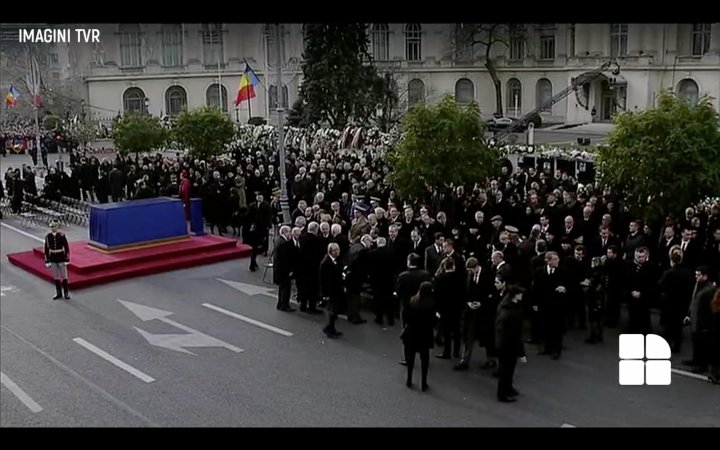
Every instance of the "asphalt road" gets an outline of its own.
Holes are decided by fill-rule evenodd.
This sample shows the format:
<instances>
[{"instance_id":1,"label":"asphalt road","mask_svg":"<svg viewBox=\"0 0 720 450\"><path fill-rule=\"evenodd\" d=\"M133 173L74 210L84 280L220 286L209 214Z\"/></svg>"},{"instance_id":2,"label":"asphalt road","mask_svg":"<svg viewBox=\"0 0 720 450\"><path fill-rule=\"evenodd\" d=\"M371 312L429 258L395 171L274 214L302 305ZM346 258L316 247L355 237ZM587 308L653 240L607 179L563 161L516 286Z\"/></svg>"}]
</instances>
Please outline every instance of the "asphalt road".
<instances>
[{"instance_id":1,"label":"asphalt road","mask_svg":"<svg viewBox=\"0 0 720 450\"><path fill-rule=\"evenodd\" d=\"M529 363L518 368L515 387L522 393L517 404L499 404L495 399L496 380L479 367L485 354L477 349L469 372L452 372L450 362L432 358L429 379L431 389L425 393L404 387L405 368L397 364L402 352L398 327L385 330L371 322L363 325L338 324L345 334L340 340L327 340L321 332L325 317L276 311L273 287L262 283L263 272L248 273L246 259L139 278L74 292L71 301L51 301L53 286L9 264L5 255L40 245L35 240L4 225L41 237L46 230L22 227L12 218L0 227L2 297L0 301L0 356L3 382L0 391L0 426L57 426L61 427L128 426L235 426L411 427L446 426L479 427L720 426L720 389L704 381L673 374L671 386L618 386L617 338L611 335L604 345L591 347L581 342L585 336L580 331L568 333L564 355L558 362L535 354L534 348L528 345ZM87 229L72 227L66 231L72 240L86 237ZM242 292L222 280L244 284ZM137 314L119 301L125 301Z\"/></svg>"}]
</instances>

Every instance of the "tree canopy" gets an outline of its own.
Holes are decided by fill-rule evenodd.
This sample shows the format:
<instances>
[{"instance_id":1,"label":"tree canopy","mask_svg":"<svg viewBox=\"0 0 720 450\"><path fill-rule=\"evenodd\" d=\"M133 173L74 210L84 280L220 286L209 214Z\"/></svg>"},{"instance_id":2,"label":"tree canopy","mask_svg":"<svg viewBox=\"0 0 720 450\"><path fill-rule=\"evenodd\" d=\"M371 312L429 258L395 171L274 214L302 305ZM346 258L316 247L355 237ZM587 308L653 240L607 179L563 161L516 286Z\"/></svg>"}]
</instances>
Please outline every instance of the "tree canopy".
<instances>
[{"instance_id":1,"label":"tree canopy","mask_svg":"<svg viewBox=\"0 0 720 450\"><path fill-rule=\"evenodd\" d=\"M366 25L361 23L339 24L305 24L306 47L303 56L303 80L300 89L300 100L294 107L293 120L299 119L300 124L305 125L327 121L331 128L343 129L350 119L359 124L366 124L376 113L377 105L386 105L387 82L377 72L368 53L368 38Z\"/></svg>"},{"instance_id":2,"label":"tree canopy","mask_svg":"<svg viewBox=\"0 0 720 450\"><path fill-rule=\"evenodd\" d=\"M234 136L234 125L230 119L217 108L207 107L182 112L175 121L172 133L175 141L183 147L189 149L192 154L202 158L223 153Z\"/></svg>"},{"instance_id":3,"label":"tree canopy","mask_svg":"<svg viewBox=\"0 0 720 450\"><path fill-rule=\"evenodd\" d=\"M598 165L603 184L623 196L625 202L632 212L652 221L659 220L670 214L675 214L711 195L718 195L720 183L720 118L708 97L702 97L694 106L672 92L663 92L659 97L657 108L636 113L628 112L614 117L615 127L608 140L608 145L598 150Z\"/></svg>"},{"instance_id":4,"label":"tree canopy","mask_svg":"<svg viewBox=\"0 0 720 450\"><path fill-rule=\"evenodd\" d=\"M122 154L126 154L130 152L139 153L149 152L153 150L161 149L167 141L167 133L159 118L141 114L128 113L114 123L113 130L112 139L118 151Z\"/></svg>"},{"instance_id":5,"label":"tree canopy","mask_svg":"<svg viewBox=\"0 0 720 450\"><path fill-rule=\"evenodd\" d=\"M388 155L388 161L392 171L389 181L402 199L421 199L428 191L428 187L440 188L452 185L473 185L499 172L500 158L498 150L487 146L484 140L484 126L480 119L478 106L474 103L467 106L459 106L452 97L446 96L438 105L417 105L406 114L403 121L403 135L395 150Z\"/></svg>"}]
</instances>

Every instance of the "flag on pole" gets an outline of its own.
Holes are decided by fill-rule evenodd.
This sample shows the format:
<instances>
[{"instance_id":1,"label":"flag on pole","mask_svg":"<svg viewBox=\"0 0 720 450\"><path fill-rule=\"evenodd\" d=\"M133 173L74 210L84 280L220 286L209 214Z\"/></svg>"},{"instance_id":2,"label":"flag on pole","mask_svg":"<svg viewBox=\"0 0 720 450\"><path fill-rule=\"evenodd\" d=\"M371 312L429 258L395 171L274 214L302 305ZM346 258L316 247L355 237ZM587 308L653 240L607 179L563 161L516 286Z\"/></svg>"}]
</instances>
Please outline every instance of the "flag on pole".
<instances>
[{"instance_id":1,"label":"flag on pole","mask_svg":"<svg viewBox=\"0 0 720 450\"><path fill-rule=\"evenodd\" d=\"M11 84L9 88L9 90L6 96L6 108L11 106L15 106L17 104L17 100L20 96L20 95L16 88Z\"/></svg>"},{"instance_id":2,"label":"flag on pole","mask_svg":"<svg viewBox=\"0 0 720 450\"><path fill-rule=\"evenodd\" d=\"M40 109L43 105L40 98L41 78L39 66L35 57L33 56L30 63L29 72L26 77L26 81L33 105Z\"/></svg>"},{"instance_id":3,"label":"flag on pole","mask_svg":"<svg viewBox=\"0 0 720 450\"><path fill-rule=\"evenodd\" d=\"M235 103L235 106L237 106L244 101L255 97L256 95L253 87L260 83L258 78L255 73L246 62L246 69L241 77L238 91Z\"/></svg>"}]
</instances>

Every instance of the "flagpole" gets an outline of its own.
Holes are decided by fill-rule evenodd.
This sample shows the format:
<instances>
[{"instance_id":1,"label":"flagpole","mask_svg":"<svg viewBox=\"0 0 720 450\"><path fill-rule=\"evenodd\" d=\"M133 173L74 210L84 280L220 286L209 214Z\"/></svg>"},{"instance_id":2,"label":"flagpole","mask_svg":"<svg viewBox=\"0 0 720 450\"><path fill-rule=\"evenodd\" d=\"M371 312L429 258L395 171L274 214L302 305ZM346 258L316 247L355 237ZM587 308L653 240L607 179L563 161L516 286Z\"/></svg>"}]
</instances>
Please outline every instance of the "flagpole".
<instances>
[{"instance_id":1,"label":"flagpole","mask_svg":"<svg viewBox=\"0 0 720 450\"><path fill-rule=\"evenodd\" d=\"M281 23L276 23L275 28L276 44L278 47L276 54L276 83L277 91L276 100L278 119L278 154L280 174L281 193L281 197L280 201L284 224L291 224L287 187L286 168L286 158L284 144L284 98L282 94L282 52L281 29Z\"/></svg>"},{"instance_id":2,"label":"flagpole","mask_svg":"<svg viewBox=\"0 0 720 450\"><path fill-rule=\"evenodd\" d=\"M35 73L30 51L29 45L27 49L29 73L32 80L32 90L32 102L34 114L35 128L36 153L42 153L41 149L39 123L39 117L37 97L39 94L39 73ZM62 157L58 148L60 159L62 162Z\"/></svg>"},{"instance_id":3,"label":"flagpole","mask_svg":"<svg viewBox=\"0 0 720 450\"><path fill-rule=\"evenodd\" d=\"M248 124L252 117L251 110L251 103L252 97L249 96L248 101ZM254 87L253 88L254 90Z\"/></svg>"}]
</instances>

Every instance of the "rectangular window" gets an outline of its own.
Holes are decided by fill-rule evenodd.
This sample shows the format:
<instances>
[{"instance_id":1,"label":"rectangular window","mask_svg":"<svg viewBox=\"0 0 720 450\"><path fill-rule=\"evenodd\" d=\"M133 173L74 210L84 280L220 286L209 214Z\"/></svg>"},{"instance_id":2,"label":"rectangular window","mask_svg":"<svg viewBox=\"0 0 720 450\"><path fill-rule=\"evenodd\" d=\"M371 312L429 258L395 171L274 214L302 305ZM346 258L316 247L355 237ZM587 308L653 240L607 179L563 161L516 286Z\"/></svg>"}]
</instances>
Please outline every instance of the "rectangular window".
<instances>
[{"instance_id":1,"label":"rectangular window","mask_svg":"<svg viewBox=\"0 0 720 450\"><path fill-rule=\"evenodd\" d=\"M510 60L517 61L522 60L524 57L525 46L524 45L524 39L520 37L514 37L510 39Z\"/></svg>"},{"instance_id":2,"label":"rectangular window","mask_svg":"<svg viewBox=\"0 0 720 450\"><path fill-rule=\"evenodd\" d=\"M162 65L168 67L177 67L183 65L183 48L182 25L164 25L162 32L162 47L163 51L162 58Z\"/></svg>"},{"instance_id":3,"label":"rectangular window","mask_svg":"<svg viewBox=\"0 0 720 450\"><path fill-rule=\"evenodd\" d=\"M693 24L693 32L692 55L695 56L702 56L706 54L709 50L710 45L711 29L711 24Z\"/></svg>"},{"instance_id":4,"label":"rectangular window","mask_svg":"<svg viewBox=\"0 0 720 450\"><path fill-rule=\"evenodd\" d=\"M545 60L553 60L555 57L555 35L546 35L541 37L541 52L540 59Z\"/></svg>"},{"instance_id":5,"label":"rectangular window","mask_svg":"<svg viewBox=\"0 0 720 450\"><path fill-rule=\"evenodd\" d=\"M628 28L628 24L611 24L611 34L610 32L611 40L611 45L610 52L611 56L620 57L627 56L627 46Z\"/></svg>"},{"instance_id":6,"label":"rectangular window","mask_svg":"<svg viewBox=\"0 0 720 450\"><path fill-rule=\"evenodd\" d=\"M120 37L121 39L121 63L123 67L139 67L142 65L141 50L141 37L139 32L129 32L127 33L122 33Z\"/></svg>"},{"instance_id":7,"label":"rectangular window","mask_svg":"<svg viewBox=\"0 0 720 450\"><path fill-rule=\"evenodd\" d=\"M216 66L220 63L223 63L223 40L221 24L203 24L203 64L209 66Z\"/></svg>"}]
</instances>

